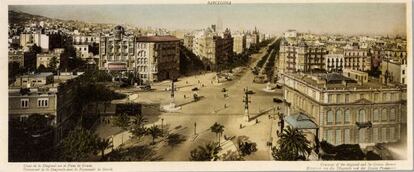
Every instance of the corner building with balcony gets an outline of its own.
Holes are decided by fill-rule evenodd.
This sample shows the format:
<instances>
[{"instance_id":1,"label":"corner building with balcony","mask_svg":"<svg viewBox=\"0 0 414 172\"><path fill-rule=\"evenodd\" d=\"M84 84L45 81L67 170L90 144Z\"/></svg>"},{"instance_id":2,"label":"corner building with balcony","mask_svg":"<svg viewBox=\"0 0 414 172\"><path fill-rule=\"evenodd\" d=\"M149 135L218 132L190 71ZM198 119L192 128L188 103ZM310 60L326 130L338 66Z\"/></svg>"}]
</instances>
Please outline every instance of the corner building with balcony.
<instances>
[{"instance_id":1,"label":"corner building with balcony","mask_svg":"<svg viewBox=\"0 0 414 172\"><path fill-rule=\"evenodd\" d=\"M315 124L318 131L314 130L309 130L305 132L317 137L320 141L325 140L334 145L345 144L355 144L368 145L378 143L397 142L401 139L402 128L405 129L405 122L407 114L406 107L406 86L399 84L384 84L377 80L364 78L363 76L355 77L351 78L338 73L322 73L316 74L291 73L283 75L285 85L284 92L284 96L287 106L285 114L288 116L299 113L305 115ZM352 74L358 75L358 72Z\"/></svg>"},{"instance_id":2,"label":"corner building with balcony","mask_svg":"<svg viewBox=\"0 0 414 172\"><path fill-rule=\"evenodd\" d=\"M99 39L100 40L99 51L99 70L106 70L110 72L131 71L134 69L135 63L134 65L135 53L135 38L133 35L129 35L125 34L125 29L121 26L117 26L113 29L111 34L101 35Z\"/></svg>"}]
</instances>

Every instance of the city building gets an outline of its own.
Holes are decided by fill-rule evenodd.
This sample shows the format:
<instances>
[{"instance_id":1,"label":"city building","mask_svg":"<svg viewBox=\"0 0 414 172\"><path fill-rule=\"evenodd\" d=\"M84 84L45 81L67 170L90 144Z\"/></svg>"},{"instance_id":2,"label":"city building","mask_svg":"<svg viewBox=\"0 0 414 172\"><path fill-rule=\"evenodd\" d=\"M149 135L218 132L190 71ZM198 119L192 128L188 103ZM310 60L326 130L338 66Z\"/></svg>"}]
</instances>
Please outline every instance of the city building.
<instances>
[{"instance_id":1,"label":"city building","mask_svg":"<svg viewBox=\"0 0 414 172\"><path fill-rule=\"evenodd\" d=\"M356 48L355 47L351 48L350 49L349 47L344 49L344 68L348 68L350 69L363 71L367 71L371 70L371 56L368 55L368 49Z\"/></svg>"},{"instance_id":2,"label":"city building","mask_svg":"<svg viewBox=\"0 0 414 172\"><path fill-rule=\"evenodd\" d=\"M95 43L95 44L99 44L100 42L100 38L99 36L89 35L85 35L81 34L79 35L73 35L72 38L73 36L72 40L74 45L91 45Z\"/></svg>"},{"instance_id":3,"label":"city building","mask_svg":"<svg viewBox=\"0 0 414 172\"><path fill-rule=\"evenodd\" d=\"M23 51L19 51L15 50L11 51L9 49L8 54L8 62L10 63L15 62L19 64L19 67L23 67L24 65L24 55Z\"/></svg>"},{"instance_id":4,"label":"city building","mask_svg":"<svg viewBox=\"0 0 414 172\"><path fill-rule=\"evenodd\" d=\"M283 34L285 38L296 38L298 34L296 30L291 30L293 29L289 30L285 32L283 33L285 34Z\"/></svg>"},{"instance_id":5,"label":"city building","mask_svg":"<svg viewBox=\"0 0 414 172\"><path fill-rule=\"evenodd\" d=\"M99 70L106 70L112 72L133 71L136 65L134 61L135 57L136 48L135 47L135 38L133 35L129 35L125 34L125 29L121 26L117 26L113 28L113 29L111 34L101 35L100 39L99 50Z\"/></svg>"},{"instance_id":6,"label":"city building","mask_svg":"<svg viewBox=\"0 0 414 172\"><path fill-rule=\"evenodd\" d=\"M402 61L402 63L397 61L390 60L386 60L382 62L381 65L380 69L382 73L381 78L383 78L387 80L386 82L393 82L403 84L407 84L407 66L406 61Z\"/></svg>"},{"instance_id":7,"label":"city building","mask_svg":"<svg viewBox=\"0 0 414 172\"><path fill-rule=\"evenodd\" d=\"M194 35L189 34L185 34L184 36L183 43L184 47L185 47L191 51L193 50L193 45Z\"/></svg>"},{"instance_id":8,"label":"city building","mask_svg":"<svg viewBox=\"0 0 414 172\"><path fill-rule=\"evenodd\" d=\"M369 78L367 82L361 82L337 73L315 73L311 74L297 73L284 73L283 77L285 85L284 90L284 96L287 106L285 114L288 116L300 114L310 120L315 125L304 132L311 136L317 136L320 141L325 140L334 145L345 144L369 144L393 142L400 140L403 126L406 118L406 93L407 89L404 85L392 84L383 84L378 79ZM303 117L299 118L293 118L296 122L306 118ZM290 121L291 125L295 125L295 122Z\"/></svg>"},{"instance_id":9,"label":"city building","mask_svg":"<svg viewBox=\"0 0 414 172\"><path fill-rule=\"evenodd\" d=\"M219 36L215 31L214 33L214 28L208 28L196 34L194 40L193 49L193 53L198 56L203 63L207 70L220 70L224 68L232 56L233 54L233 38L229 29L227 29L224 31L222 36Z\"/></svg>"},{"instance_id":10,"label":"city building","mask_svg":"<svg viewBox=\"0 0 414 172\"><path fill-rule=\"evenodd\" d=\"M136 66L134 66L138 75L142 83L151 83L168 79L177 79L179 75L179 65L180 61L179 54L179 48L180 40L173 36L143 36L141 37L137 37L136 42Z\"/></svg>"},{"instance_id":11,"label":"city building","mask_svg":"<svg viewBox=\"0 0 414 172\"><path fill-rule=\"evenodd\" d=\"M48 120L48 125L54 127L54 136L50 136L49 133L39 133L38 137L45 135L49 136L57 143L62 139L67 132L71 130L71 118L80 112L79 111L74 102L76 87L75 85L78 75L69 74L65 76L55 76L51 73L41 73L37 74L24 75L17 78L15 83L9 87L9 106L8 110L10 119L13 120L25 121L30 115L37 114L45 116Z\"/></svg>"},{"instance_id":12,"label":"city building","mask_svg":"<svg viewBox=\"0 0 414 172\"><path fill-rule=\"evenodd\" d=\"M330 72L335 71L342 71L344 62L344 56L341 52L341 54L334 53L336 54L328 54L324 55L325 63L325 67L326 71Z\"/></svg>"},{"instance_id":13,"label":"city building","mask_svg":"<svg viewBox=\"0 0 414 172\"><path fill-rule=\"evenodd\" d=\"M24 47L33 46L34 44L42 48L42 52L47 52L49 49L49 36L46 35L39 32L35 33L24 33L20 34L20 46Z\"/></svg>"},{"instance_id":14,"label":"city building","mask_svg":"<svg viewBox=\"0 0 414 172\"><path fill-rule=\"evenodd\" d=\"M321 45L312 44L308 45L304 40L298 40L289 38L287 39L282 39L280 46L279 56L278 61L279 68L278 69L279 73L292 72L308 72L312 70L320 70L325 69L325 60L324 56L328 53L325 46Z\"/></svg>"},{"instance_id":15,"label":"city building","mask_svg":"<svg viewBox=\"0 0 414 172\"><path fill-rule=\"evenodd\" d=\"M77 57L79 57L83 59L86 59L91 57L92 56L89 52L89 45L85 44L76 44L72 46L75 48L77 55Z\"/></svg>"},{"instance_id":16,"label":"city building","mask_svg":"<svg viewBox=\"0 0 414 172\"><path fill-rule=\"evenodd\" d=\"M40 53L36 55L36 68L40 68L38 67L42 65L46 68L48 68L52 61L56 62L56 68L58 68L60 64L60 56L63 51L63 49L54 49L54 51L53 52L45 53Z\"/></svg>"},{"instance_id":17,"label":"city building","mask_svg":"<svg viewBox=\"0 0 414 172\"><path fill-rule=\"evenodd\" d=\"M246 37L243 33L240 33L233 35L233 41L234 39L233 45L233 49L234 53L239 54L243 53L246 48Z\"/></svg>"}]
</instances>

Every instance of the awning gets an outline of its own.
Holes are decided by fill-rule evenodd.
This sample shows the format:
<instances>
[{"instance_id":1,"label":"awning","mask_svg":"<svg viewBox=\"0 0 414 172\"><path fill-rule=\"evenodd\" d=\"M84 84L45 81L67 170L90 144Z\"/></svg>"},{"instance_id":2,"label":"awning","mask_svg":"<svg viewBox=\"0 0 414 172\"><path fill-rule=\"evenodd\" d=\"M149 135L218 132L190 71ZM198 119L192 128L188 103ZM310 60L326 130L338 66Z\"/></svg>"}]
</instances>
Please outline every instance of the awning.
<instances>
[{"instance_id":1,"label":"awning","mask_svg":"<svg viewBox=\"0 0 414 172\"><path fill-rule=\"evenodd\" d=\"M316 129L318 128L317 124L313 121L305 114L301 112L297 113L296 113L289 116L286 116L284 119L288 124L294 128L301 129Z\"/></svg>"}]
</instances>

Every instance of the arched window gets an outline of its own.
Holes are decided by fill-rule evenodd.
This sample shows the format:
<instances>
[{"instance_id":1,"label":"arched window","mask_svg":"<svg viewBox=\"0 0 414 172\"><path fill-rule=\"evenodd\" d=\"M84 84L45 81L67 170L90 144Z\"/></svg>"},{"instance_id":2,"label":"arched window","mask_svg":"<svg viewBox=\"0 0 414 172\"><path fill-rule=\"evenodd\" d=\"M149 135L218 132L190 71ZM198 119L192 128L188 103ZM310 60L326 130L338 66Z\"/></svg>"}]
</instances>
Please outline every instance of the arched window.
<instances>
[{"instance_id":1,"label":"arched window","mask_svg":"<svg viewBox=\"0 0 414 172\"><path fill-rule=\"evenodd\" d=\"M345 110L345 116L344 114L345 118L344 123L348 124L351 123L351 114L349 109Z\"/></svg>"},{"instance_id":2,"label":"arched window","mask_svg":"<svg viewBox=\"0 0 414 172\"><path fill-rule=\"evenodd\" d=\"M376 122L380 121L380 117L381 119L380 115L381 117L379 110L378 109L374 109L373 114L373 121Z\"/></svg>"},{"instance_id":3,"label":"arched window","mask_svg":"<svg viewBox=\"0 0 414 172\"><path fill-rule=\"evenodd\" d=\"M336 113L335 123L338 124L342 123L343 118L342 113L342 111L341 110L337 110Z\"/></svg>"},{"instance_id":4,"label":"arched window","mask_svg":"<svg viewBox=\"0 0 414 172\"><path fill-rule=\"evenodd\" d=\"M327 114L327 124L329 125L333 124L334 120L334 116L333 111L328 111Z\"/></svg>"},{"instance_id":5,"label":"arched window","mask_svg":"<svg viewBox=\"0 0 414 172\"><path fill-rule=\"evenodd\" d=\"M381 118L382 121L387 121L388 120L388 116L387 111L384 107L384 109L382 109L382 113Z\"/></svg>"},{"instance_id":6,"label":"arched window","mask_svg":"<svg viewBox=\"0 0 414 172\"><path fill-rule=\"evenodd\" d=\"M365 122L365 111L366 110L362 109L360 110L359 111L357 121L360 122Z\"/></svg>"}]
</instances>

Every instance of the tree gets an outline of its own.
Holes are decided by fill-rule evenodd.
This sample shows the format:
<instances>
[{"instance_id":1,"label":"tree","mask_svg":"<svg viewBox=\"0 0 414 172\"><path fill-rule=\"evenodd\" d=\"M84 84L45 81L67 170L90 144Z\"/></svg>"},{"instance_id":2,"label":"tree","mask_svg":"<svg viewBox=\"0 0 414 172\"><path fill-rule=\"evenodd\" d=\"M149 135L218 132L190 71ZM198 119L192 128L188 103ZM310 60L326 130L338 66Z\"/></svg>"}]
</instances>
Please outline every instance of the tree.
<instances>
[{"instance_id":1,"label":"tree","mask_svg":"<svg viewBox=\"0 0 414 172\"><path fill-rule=\"evenodd\" d=\"M41 53L42 50L41 47L35 44L31 47L31 52L37 53L35 54Z\"/></svg>"},{"instance_id":2,"label":"tree","mask_svg":"<svg viewBox=\"0 0 414 172\"><path fill-rule=\"evenodd\" d=\"M288 126L288 127L284 129L279 140L278 139L279 148L273 148L272 150L272 154L275 160L295 160L302 159L307 156L311 153L310 142L309 142L301 131L295 128Z\"/></svg>"},{"instance_id":3,"label":"tree","mask_svg":"<svg viewBox=\"0 0 414 172\"><path fill-rule=\"evenodd\" d=\"M129 116L125 113L122 113L116 117L114 121L113 125L119 127L125 131L126 129L127 131L129 126L130 120Z\"/></svg>"},{"instance_id":4,"label":"tree","mask_svg":"<svg viewBox=\"0 0 414 172\"><path fill-rule=\"evenodd\" d=\"M148 129L148 134L151 135L152 139L152 144L155 144L155 139L161 136L162 136L162 131L158 126L154 125L149 128Z\"/></svg>"},{"instance_id":5,"label":"tree","mask_svg":"<svg viewBox=\"0 0 414 172\"><path fill-rule=\"evenodd\" d=\"M97 150L98 148L101 152L101 159L104 160L105 156L105 151L107 148L112 146L112 141L111 143L110 139L108 139L98 138L97 140L96 147L97 145Z\"/></svg>"},{"instance_id":6,"label":"tree","mask_svg":"<svg viewBox=\"0 0 414 172\"><path fill-rule=\"evenodd\" d=\"M48 71L46 67L42 64L41 63L37 69L37 72L47 72Z\"/></svg>"},{"instance_id":7,"label":"tree","mask_svg":"<svg viewBox=\"0 0 414 172\"><path fill-rule=\"evenodd\" d=\"M182 135L175 133L171 133L173 134L169 134L167 138L168 145L170 145L172 147L186 140Z\"/></svg>"},{"instance_id":8,"label":"tree","mask_svg":"<svg viewBox=\"0 0 414 172\"><path fill-rule=\"evenodd\" d=\"M52 71L56 70L57 68L57 66L58 62L56 57L54 57L56 56L52 57L48 65L48 68Z\"/></svg>"},{"instance_id":9,"label":"tree","mask_svg":"<svg viewBox=\"0 0 414 172\"><path fill-rule=\"evenodd\" d=\"M134 124L131 128L130 131L132 135L138 138L138 140L142 137L148 134L148 129L145 127L141 125Z\"/></svg>"},{"instance_id":10,"label":"tree","mask_svg":"<svg viewBox=\"0 0 414 172\"><path fill-rule=\"evenodd\" d=\"M218 143L212 142L214 143L209 143L204 146L199 146L198 148L194 149L190 152L190 156L189 160L192 161L215 161L219 160L219 158L218 154L221 149L218 145Z\"/></svg>"},{"instance_id":11,"label":"tree","mask_svg":"<svg viewBox=\"0 0 414 172\"><path fill-rule=\"evenodd\" d=\"M222 134L224 131L224 126L216 122L210 127L211 132L215 133L217 138L217 136L219 136L218 139L219 147L220 145L220 138Z\"/></svg>"},{"instance_id":12,"label":"tree","mask_svg":"<svg viewBox=\"0 0 414 172\"><path fill-rule=\"evenodd\" d=\"M74 130L70 131L67 137L63 139L62 143L61 144L61 156L62 160L67 161L85 161L91 155L96 153L97 149L97 137L96 135L91 133L90 131L78 126Z\"/></svg>"},{"instance_id":13,"label":"tree","mask_svg":"<svg viewBox=\"0 0 414 172\"><path fill-rule=\"evenodd\" d=\"M241 156L237 151L233 151L229 150L221 156L221 160L226 161L242 161L244 160L243 156Z\"/></svg>"},{"instance_id":14,"label":"tree","mask_svg":"<svg viewBox=\"0 0 414 172\"><path fill-rule=\"evenodd\" d=\"M239 142L239 148L241 156L251 155L250 154L257 151L256 145L257 144L252 142L246 141L244 142Z\"/></svg>"}]
</instances>

